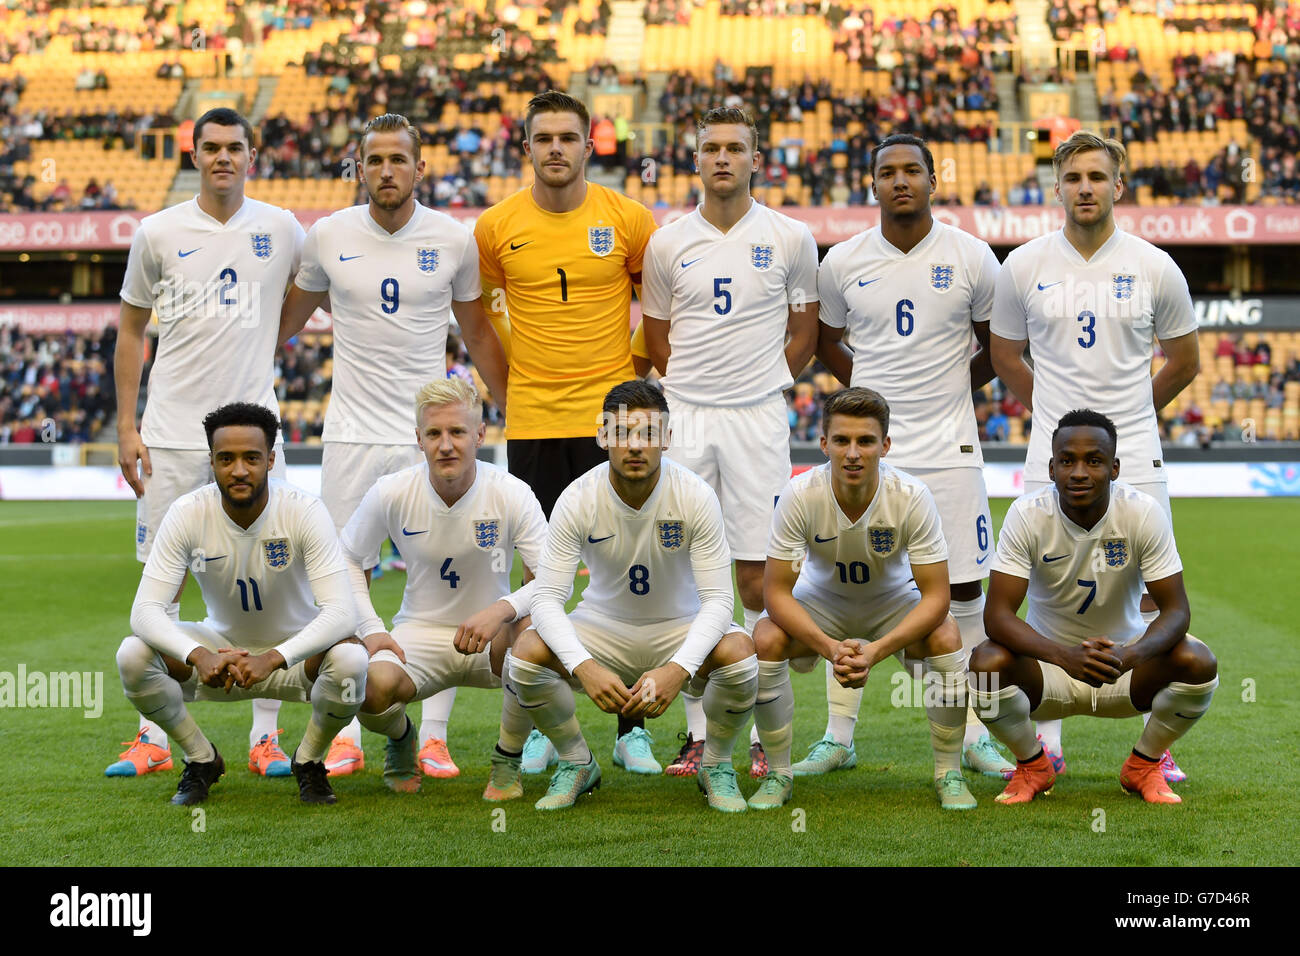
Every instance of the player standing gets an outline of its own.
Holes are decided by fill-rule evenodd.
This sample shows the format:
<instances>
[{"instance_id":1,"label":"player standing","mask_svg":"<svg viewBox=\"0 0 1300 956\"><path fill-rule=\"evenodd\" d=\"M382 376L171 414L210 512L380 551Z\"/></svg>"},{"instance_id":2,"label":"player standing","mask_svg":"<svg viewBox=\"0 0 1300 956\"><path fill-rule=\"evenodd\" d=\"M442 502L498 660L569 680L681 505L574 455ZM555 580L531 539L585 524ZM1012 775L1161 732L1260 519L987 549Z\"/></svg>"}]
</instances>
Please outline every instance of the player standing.
<instances>
[{"instance_id":1,"label":"player standing","mask_svg":"<svg viewBox=\"0 0 1300 956\"><path fill-rule=\"evenodd\" d=\"M1022 804L1052 789L1057 775L1042 743L1035 738L1034 719L1058 719L1076 714L1122 718L1144 713L1151 715L1119 775L1123 788L1152 803L1181 803L1161 771L1161 756L1208 711L1218 681L1216 659L1205 644L1187 634L1190 614L1173 534L1163 504L1143 492L1120 482L1116 424L1093 410L1074 410L1063 416L1051 436L1050 485L1014 500L1002 527L991 577L986 623L990 640L972 655L970 679L972 696L994 732L1019 759L1014 777L997 801ZM1144 582L1159 611L1148 624L1140 610ZM1027 592L1030 600L1024 621L1016 616Z\"/></svg>"},{"instance_id":2,"label":"player standing","mask_svg":"<svg viewBox=\"0 0 1300 956\"><path fill-rule=\"evenodd\" d=\"M877 390L890 404L891 463L928 486L941 515L948 554L952 612L967 653L983 642L984 580L993 537L972 393L993 378L987 339L999 263L987 243L962 230L934 220L929 202L937 184L933 156L924 140L911 134L894 134L881 141L871 154L872 191L880 203L881 224L831 248L820 267L821 329L818 356L841 382ZM851 764L854 758L853 732L862 692L842 687L827 668L828 726L824 737L794 770L796 774L822 773ZM968 717L962 762L985 775L1009 778L1013 769L972 712ZM849 349L840 340L847 330Z\"/></svg>"},{"instance_id":3,"label":"player standing","mask_svg":"<svg viewBox=\"0 0 1300 956\"><path fill-rule=\"evenodd\" d=\"M922 482L880 460L890 449L890 407L876 391L854 386L829 396L823 406L821 448L831 461L791 479L780 495L774 518L764 581L765 616L754 629L760 669L755 719L768 758L769 772L748 805L759 810L779 808L792 796L793 774L790 761L794 704L788 662L806 673L822 655L840 684L862 688L874 666L890 655L928 683L924 697L935 764L934 787L943 809L964 810L977 806L960 771L961 739L967 711L964 653L958 628L948 613L950 590L941 520L930 490Z\"/></svg>"},{"instance_id":4,"label":"player standing","mask_svg":"<svg viewBox=\"0 0 1300 956\"><path fill-rule=\"evenodd\" d=\"M147 562L162 517L177 498L210 482L212 474L207 443L199 424L204 413L229 401L256 402L271 410L279 409L274 389L275 327L285 292L299 265L304 233L291 212L245 197L243 185L256 157L251 124L234 110L220 108L207 111L194 123L192 159L200 174L200 192L195 198L144 218L133 238L122 288L119 333L114 359L120 468L137 497L136 557ZM290 763L278 744L278 702L254 700L249 769L268 776L288 776ZM133 776L172 767L168 738L160 726L142 715L136 739L105 772L111 776ZM141 428L137 431L135 417L142 371L145 330L155 310L159 321L157 346ZM184 576L166 613L178 621ZM286 476L283 453L275 455L273 478ZM274 447L283 450L280 436L273 436Z\"/></svg>"},{"instance_id":5,"label":"player standing","mask_svg":"<svg viewBox=\"0 0 1300 956\"><path fill-rule=\"evenodd\" d=\"M500 688L503 657L518 630L526 624L533 588L531 579L545 541L546 523L535 497L525 484L499 468L475 459L484 438L481 403L473 386L456 377L429 382L414 399L417 432L424 462L377 480L343 530L342 539L362 620L359 631L372 655L367 678L367 695L359 718L364 726L389 738L384 773L386 785L400 792L415 792L421 783L416 736L404 709L407 703L455 686ZM496 801L523 796L519 772L521 752L533 722L510 692L505 693L500 740L492 759L493 773L484 798ZM373 608L363 570L364 558L390 536L401 541L408 579L391 634ZM515 549L523 559L526 584L512 593L509 584Z\"/></svg>"},{"instance_id":6,"label":"player standing","mask_svg":"<svg viewBox=\"0 0 1300 956\"><path fill-rule=\"evenodd\" d=\"M345 208L313 224L304 243L302 266L284 304L279 341L295 336L327 295L333 311L334 367L332 398L324 421L321 495L338 528L345 526L368 489L380 477L423 461L409 426L408 396L415 394L435 370L444 368L450 313L456 316L467 349L493 396L506 395L506 366L500 341L481 309L477 250L471 232L450 217L416 203L413 189L424 173L419 131L399 114L386 114L369 120L362 135L359 172L369 195L369 203ZM425 702L420 764L431 777L453 777L460 773L447 751L447 725L456 692L453 687ZM340 735L327 760L332 775L348 774L364 767L359 724L353 723ZM368 569L379 563L378 546L363 565Z\"/></svg>"},{"instance_id":7,"label":"player standing","mask_svg":"<svg viewBox=\"0 0 1300 956\"><path fill-rule=\"evenodd\" d=\"M311 703L312 716L291 764L302 802L334 804L323 760L330 741L360 707L365 691L367 653L354 638L356 611L337 534L320 500L297 488L268 479L279 425L274 414L259 404L233 403L216 409L203 419L215 482L177 498L160 525L132 607L132 635L123 640L116 657L125 695L142 714L149 714L184 750L186 765L172 803L187 806L202 802L225 770L223 758L187 712L185 701L263 698ZM189 570L196 577L208 612L203 622L178 622L165 609Z\"/></svg>"},{"instance_id":8,"label":"player standing","mask_svg":"<svg viewBox=\"0 0 1300 956\"><path fill-rule=\"evenodd\" d=\"M524 121L525 151L534 168L535 182L482 213L476 224L485 309L508 346L510 369L506 434L509 471L531 486L548 518L561 492L578 477L607 459L592 437L606 391L634 375L630 344L630 306L633 287L640 285L644 250L655 225L649 210L634 200L585 179L585 167L593 149L589 112L579 100L552 89L531 98ZM659 773L642 720L619 716L614 761L637 773ZM537 734L525 749L524 772L541 772L554 758L554 750Z\"/></svg>"},{"instance_id":9,"label":"player standing","mask_svg":"<svg viewBox=\"0 0 1300 956\"><path fill-rule=\"evenodd\" d=\"M1118 430L1118 455L1125 463L1127 481L1158 500L1172 519L1156 414L1194 379L1199 370L1197 322L1186 279L1168 254L1140 238L1117 229L1112 208L1123 192L1123 145L1080 130L1058 146L1053 156L1057 195L1067 216L1063 229L1027 242L1013 250L1003 265L996 288L990 350L996 373L1040 422L1056 422L1071 408L1092 408L1112 418ZM1031 431L1024 474L1027 493L1046 486L1051 450L1045 428ZM1058 774L1065 771L1058 720L1039 727ZM1168 359L1153 379L1150 374L1155 336ZM1186 778L1168 754L1162 768L1172 783ZM1035 364L1031 370L1022 357L1028 344ZM1148 602L1143 611L1149 620L1156 613Z\"/></svg>"},{"instance_id":10,"label":"player standing","mask_svg":"<svg viewBox=\"0 0 1300 956\"><path fill-rule=\"evenodd\" d=\"M608 463L590 470L566 489L555 506L532 603L533 627L522 634L510 654L509 675L521 703L559 752L560 764L538 809L563 809L600 784L600 769L579 728L572 688L579 687L605 712L658 718L689 680L703 697L708 724L707 744L697 780L711 807L727 813L746 810L731 764L731 751L753 708L758 668L751 639L733 628L730 559L717 495L697 476L661 455L670 440L667 403L657 387L636 379L611 388L603 404L605 420L598 439L608 450ZM576 608L566 616L564 609L580 559L590 569L590 582Z\"/></svg>"},{"instance_id":11,"label":"player standing","mask_svg":"<svg viewBox=\"0 0 1300 956\"><path fill-rule=\"evenodd\" d=\"M714 108L699 120L695 162L703 190L703 202L691 213L654 233L646 252L643 325L650 358L661 374L673 417L675 438L668 455L706 480L720 499L744 614L745 630L750 635L763 609L763 569L773 503L790 476L789 424L784 394L811 358L817 340L817 245L807 226L753 200L750 179L761 161L753 119L741 109ZM683 693L688 719L687 742L669 771L684 775L697 771L705 720L698 698ZM762 750L755 750L750 768L763 775Z\"/></svg>"}]
</instances>

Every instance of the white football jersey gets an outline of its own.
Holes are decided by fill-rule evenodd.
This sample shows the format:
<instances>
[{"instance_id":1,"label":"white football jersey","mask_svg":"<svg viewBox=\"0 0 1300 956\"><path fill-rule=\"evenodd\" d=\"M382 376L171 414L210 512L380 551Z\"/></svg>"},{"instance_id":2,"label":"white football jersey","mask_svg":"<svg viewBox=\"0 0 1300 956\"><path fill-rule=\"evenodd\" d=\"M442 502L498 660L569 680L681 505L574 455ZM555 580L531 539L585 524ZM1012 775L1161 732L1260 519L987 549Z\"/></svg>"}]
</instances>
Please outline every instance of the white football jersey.
<instances>
[{"instance_id":1,"label":"white football jersey","mask_svg":"<svg viewBox=\"0 0 1300 956\"><path fill-rule=\"evenodd\" d=\"M229 402L244 401L263 405L280 416L274 388L274 361L282 301L299 264L304 238L303 228L289 211L248 198L224 225L200 209L196 198L145 217L133 237L120 296L127 304L157 312L158 340L140 433L147 446L180 449L208 449L202 420L207 413Z\"/></svg>"},{"instance_id":2,"label":"white football jersey","mask_svg":"<svg viewBox=\"0 0 1300 956\"><path fill-rule=\"evenodd\" d=\"M702 607L693 573L730 567L731 560L718 499L712 489L694 473L664 456L656 488L638 511L620 500L610 482L608 461L590 470L568 485L552 511L549 531L538 573L538 589L568 595L580 559L589 570L590 580L580 602L605 617L639 625L694 616Z\"/></svg>"},{"instance_id":3,"label":"white football jersey","mask_svg":"<svg viewBox=\"0 0 1300 956\"><path fill-rule=\"evenodd\" d=\"M1118 430L1118 453L1125 482L1140 483L1167 481L1151 387L1152 338L1171 339L1197 331L1197 322L1186 279L1168 254L1142 239L1118 229L1086 263L1060 230L1030 241L1013 250L1004 263L997 282L991 332L1008 339L1028 340L1034 368L1033 423L1024 475L1029 481L1047 481L1051 434L1060 418L1070 410L1088 408L1109 416Z\"/></svg>"},{"instance_id":4,"label":"white football jersey","mask_svg":"<svg viewBox=\"0 0 1300 956\"><path fill-rule=\"evenodd\" d=\"M393 625L412 623L455 628L479 611L511 593L511 571L516 547L527 567L537 570L546 536L546 522L540 505L528 485L499 467L478 460L474 485L450 508L431 486L427 461L380 478L367 493L341 533L345 556L361 567L388 537L395 541L407 566L406 586Z\"/></svg>"},{"instance_id":5,"label":"white football jersey","mask_svg":"<svg viewBox=\"0 0 1300 956\"><path fill-rule=\"evenodd\" d=\"M807 226L753 200L749 210L725 235L703 217L700 208L652 234L644 258L642 295L644 314L670 321L670 355L663 383L666 396L704 405L737 406L758 404L794 384L783 352L790 307L817 301L817 247Z\"/></svg>"},{"instance_id":6,"label":"white football jersey","mask_svg":"<svg viewBox=\"0 0 1300 956\"><path fill-rule=\"evenodd\" d=\"M819 271L820 320L829 326L846 329L845 341L854 350L851 385L872 388L890 404L890 460L899 468L982 467L983 461L974 413L969 367L975 343L972 323L989 322L999 264L988 244L963 230L935 221L928 235L906 255L886 240L878 226L831 247Z\"/></svg>"},{"instance_id":7,"label":"white football jersey","mask_svg":"<svg viewBox=\"0 0 1300 956\"><path fill-rule=\"evenodd\" d=\"M178 498L166 512L143 572L144 576L167 584L174 594L189 570L200 587L207 610L205 622L235 646L263 650L282 644L313 621L318 614L310 582L334 574L346 575L347 570L334 525L321 501L307 492L271 478L268 504L246 531L233 522L224 512L218 487L214 482Z\"/></svg>"},{"instance_id":8,"label":"white football jersey","mask_svg":"<svg viewBox=\"0 0 1300 956\"><path fill-rule=\"evenodd\" d=\"M930 490L917 479L881 461L877 491L864 514L855 522L849 521L834 497L830 462L793 477L782 492L774 513L768 556L781 560L803 562L794 594L839 610L851 604L861 609L878 602L886 602L914 586L911 565L927 565L947 561L947 549L938 512Z\"/></svg>"},{"instance_id":9,"label":"white football jersey","mask_svg":"<svg viewBox=\"0 0 1300 956\"><path fill-rule=\"evenodd\" d=\"M1119 645L1139 638L1147 630L1139 610L1144 581L1159 581L1183 570L1168 517L1156 499L1122 482L1112 482L1108 512L1091 530L1085 531L1062 514L1055 484L1022 496L1011 504L1001 530L992 570L1029 580L1026 622L1044 637L1069 646L1103 635Z\"/></svg>"},{"instance_id":10,"label":"white football jersey","mask_svg":"<svg viewBox=\"0 0 1300 956\"><path fill-rule=\"evenodd\" d=\"M447 215L417 204L410 221L391 235L374 221L367 205L352 205L316 222L307 233L301 268L295 281L302 290L329 293L333 319L334 363L332 398L325 419L322 440L369 444L415 444L413 401L419 389L433 379L443 377L451 303L477 300L481 295L477 245L470 230Z\"/></svg>"}]
</instances>

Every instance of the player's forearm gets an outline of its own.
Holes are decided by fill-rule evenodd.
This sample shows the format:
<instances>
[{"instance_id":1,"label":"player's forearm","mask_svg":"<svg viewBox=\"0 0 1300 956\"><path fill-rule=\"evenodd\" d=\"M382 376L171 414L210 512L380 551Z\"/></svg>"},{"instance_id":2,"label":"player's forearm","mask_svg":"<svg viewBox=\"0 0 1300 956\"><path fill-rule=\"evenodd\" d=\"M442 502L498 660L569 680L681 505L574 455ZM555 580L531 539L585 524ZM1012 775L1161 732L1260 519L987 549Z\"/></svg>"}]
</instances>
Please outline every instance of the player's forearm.
<instances>
[{"instance_id":1,"label":"player's forearm","mask_svg":"<svg viewBox=\"0 0 1300 956\"><path fill-rule=\"evenodd\" d=\"M349 576L346 572L339 572L311 581L311 588L319 610L317 616L294 636L275 647L284 658L286 668L291 668L298 662L323 652L344 639L355 635L357 628L357 612Z\"/></svg>"},{"instance_id":2,"label":"player's forearm","mask_svg":"<svg viewBox=\"0 0 1300 956\"><path fill-rule=\"evenodd\" d=\"M991 337L990 354L992 367L996 375L1027 408L1032 411L1033 371L1025 361L1024 354L1026 344L1025 340L1004 339L995 335Z\"/></svg>"},{"instance_id":3,"label":"player's forearm","mask_svg":"<svg viewBox=\"0 0 1300 956\"><path fill-rule=\"evenodd\" d=\"M355 634L362 639L370 634L387 630L382 619L375 610L370 594L368 580L365 572L349 554L347 558L348 576L359 621Z\"/></svg>"},{"instance_id":4,"label":"player's forearm","mask_svg":"<svg viewBox=\"0 0 1300 956\"><path fill-rule=\"evenodd\" d=\"M201 645L192 638L167 615L167 609L176 590L176 586L147 577L143 577L132 608L130 621L133 633L156 651L184 662L193 650Z\"/></svg>"},{"instance_id":5,"label":"player's forearm","mask_svg":"<svg viewBox=\"0 0 1300 956\"><path fill-rule=\"evenodd\" d=\"M1162 410L1194 380L1199 372L1199 357L1193 364L1169 361L1160 369L1152 381L1153 403L1156 411Z\"/></svg>"},{"instance_id":6,"label":"player's forearm","mask_svg":"<svg viewBox=\"0 0 1300 956\"><path fill-rule=\"evenodd\" d=\"M803 606L788 591L780 594L773 594L770 588L764 588L764 604L772 621L789 636L828 660L830 660L838 644L821 631Z\"/></svg>"},{"instance_id":7,"label":"player's forearm","mask_svg":"<svg viewBox=\"0 0 1300 956\"><path fill-rule=\"evenodd\" d=\"M502 600L509 604L515 613L511 621L516 621L529 614L536 591L537 585L535 578L524 583L515 591L505 596Z\"/></svg>"},{"instance_id":8,"label":"player's forearm","mask_svg":"<svg viewBox=\"0 0 1300 956\"><path fill-rule=\"evenodd\" d=\"M853 357L852 353L843 342L837 339L833 341L827 339L823 336L819 342L815 355L842 384L847 385L851 382Z\"/></svg>"},{"instance_id":9,"label":"player's forearm","mask_svg":"<svg viewBox=\"0 0 1300 956\"><path fill-rule=\"evenodd\" d=\"M985 613L985 627L988 638L1014 654L1025 656L1061 666L1062 646L1044 637L1017 616L1013 611Z\"/></svg>"},{"instance_id":10,"label":"player's forearm","mask_svg":"<svg viewBox=\"0 0 1300 956\"><path fill-rule=\"evenodd\" d=\"M991 355L988 348L982 348L971 357L970 366L971 388L976 391L990 382L995 376Z\"/></svg>"},{"instance_id":11,"label":"player's forearm","mask_svg":"<svg viewBox=\"0 0 1300 956\"><path fill-rule=\"evenodd\" d=\"M670 660L683 668L692 677L728 630L732 627L734 610L733 593L728 580L726 589L700 589L701 607L681 646Z\"/></svg>"},{"instance_id":12,"label":"player's forearm","mask_svg":"<svg viewBox=\"0 0 1300 956\"><path fill-rule=\"evenodd\" d=\"M136 431L135 417L143 366L144 332L124 325L120 326L114 356L115 395L117 406L117 428L119 433Z\"/></svg>"},{"instance_id":13,"label":"player's forearm","mask_svg":"<svg viewBox=\"0 0 1300 956\"><path fill-rule=\"evenodd\" d=\"M573 674L576 668L586 660L591 659L591 655L582 644L576 632L564 611L563 603L543 594L539 591L535 594L531 609L532 624L545 644L560 661L569 674Z\"/></svg>"},{"instance_id":14,"label":"player's forearm","mask_svg":"<svg viewBox=\"0 0 1300 956\"><path fill-rule=\"evenodd\" d=\"M1184 606L1166 611L1162 610L1158 617L1151 622L1143 636L1123 649L1121 657L1127 670L1167 653L1180 641L1186 637L1190 623L1190 613L1188 607Z\"/></svg>"},{"instance_id":15,"label":"player's forearm","mask_svg":"<svg viewBox=\"0 0 1300 956\"><path fill-rule=\"evenodd\" d=\"M499 338L489 322L484 321L471 331L468 327L462 325L465 345L471 360L481 375L491 395L498 407L504 408L506 403L508 376L508 365L503 347Z\"/></svg>"},{"instance_id":16,"label":"player's forearm","mask_svg":"<svg viewBox=\"0 0 1300 956\"><path fill-rule=\"evenodd\" d=\"M946 595L923 595L921 601L909 611L894 629L870 643L872 666L901 649L921 641L942 624L949 610L949 601Z\"/></svg>"}]
</instances>

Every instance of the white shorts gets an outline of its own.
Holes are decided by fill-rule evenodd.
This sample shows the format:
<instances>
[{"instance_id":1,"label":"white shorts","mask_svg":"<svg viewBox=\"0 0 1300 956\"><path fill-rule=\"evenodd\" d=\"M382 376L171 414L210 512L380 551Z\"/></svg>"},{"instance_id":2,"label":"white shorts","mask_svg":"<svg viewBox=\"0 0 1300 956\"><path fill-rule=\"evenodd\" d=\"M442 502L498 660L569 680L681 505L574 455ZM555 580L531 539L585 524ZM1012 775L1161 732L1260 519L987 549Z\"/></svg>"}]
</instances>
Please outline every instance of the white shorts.
<instances>
[{"instance_id":1,"label":"white shorts","mask_svg":"<svg viewBox=\"0 0 1300 956\"><path fill-rule=\"evenodd\" d=\"M583 646L599 664L616 674L629 688L646 672L667 664L684 642L694 618L683 618L648 624L635 624L607 617L579 604L568 616ZM573 677L569 683L577 690L582 690L580 681Z\"/></svg>"},{"instance_id":2,"label":"white shorts","mask_svg":"<svg viewBox=\"0 0 1300 956\"><path fill-rule=\"evenodd\" d=\"M321 474L321 498L336 526L340 531L344 528L364 496L379 478L419 463L424 457L417 445L382 445L331 441L323 443ZM377 550L364 567L373 567L380 561Z\"/></svg>"},{"instance_id":3,"label":"white shorts","mask_svg":"<svg viewBox=\"0 0 1300 956\"><path fill-rule=\"evenodd\" d=\"M416 700L422 700L450 687L466 686L484 688L499 688L502 682L490 669L490 646L478 654L466 655L456 650L452 643L457 629L410 623L402 623L393 628L391 634L406 656L405 664L390 650L381 650L371 658L371 662L386 661L394 664L405 672L416 687Z\"/></svg>"},{"instance_id":4,"label":"white shorts","mask_svg":"<svg viewBox=\"0 0 1300 956\"><path fill-rule=\"evenodd\" d=\"M188 701L239 701L251 699L272 699L310 704L310 696L313 682L306 676L306 661L300 661L291 668L275 670L264 680L249 688L242 688L235 684L228 693L222 688L199 684L197 670L192 670L190 677L181 685L184 699ZM214 652L224 647L239 646L203 622L180 622L179 626L186 634L209 650ZM249 649L258 654L266 649Z\"/></svg>"},{"instance_id":5,"label":"white shorts","mask_svg":"<svg viewBox=\"0 0 1300 956\"><path fill-rule=\"evenodd\" d=\"M795 593L795 597L820 629L829 637L837 641L854 640L874 641L895 628L920 601L920 592L914 586L900 592L889 600L875 603L870 614L864 614L864 608L860 606L853 608L831 608L824 600L810 600L808 595ZM805 673L811 671L821 656L814 653L791 660L791 667L798 672ZM895 658L906 667L904 660L906 647L894 653ZM768 617L766 610L762 616Z\"/></svg>"},{"instance_id":6,"label":"white shorts","mask_svg":"<svg viewBox=\"0 0 1300 956\"><path fill-rule=\"evenodd\" d=\"M1171 504L1167 482L1148 482L1146 483L1132 483L1132 487L1149 495L1157 500L1161 505L1170 521L1172 527L1173 522ZM1024 494L1030 494L1035 493L1048 486L1050 482L1033 481L1025 480L1024 485Z\"/></svg>"},{"instance_id":7,"label":"white shorts","mask_svg":"<svg viewBox=\"0 0 1300 956\"><path fill-rule=\"evenodd\" d=\"M1043 690L1040 705L1029 715L1036 720L1053 720L1079 715L1119 718L1137 716L1140 712L1133 705L1130 696L1132 670L1126 671L1116 683L1095 688L1072 677L1057 665L1039 660L1043 681Z\"/></svg>"},{"instance_id":8,"label":"white shorts","mask_svg":"<svg viewBox=\"0 0 1300 956\"><path fill-rule=\"evenodd\" d=\"M990 556L994 549L991 518L983 472L981 468L952 468L948 469L905 469L908 473L923 482L932 492L941 520L948 553L948 568L950 583L957 584L982 580L988 577Z\"/></svg>"},{"instance_id":9,"label":"white shorts","mask_svg":"<svg viewBox=\"0 0 1300 956\"><path fill-rule=\"evenodd\" d=\"M213 481L209 451L189 449L149 448L152 475L143 477L145 493L137 500L136 555L140 562L147 562L156 533L167 510L176 499ZM275 461L270 472L271 477L284 480L287 476L283 443L278 441L274 447Z\"/></svg>"},{"instance_id":10,"label":"white shorts","mask_svg":"<svg viewBox=\"0 0 1300 956\"><path fill-rule=\"evenodd\" d=\"M728 544L734 560L765 561L775 502L791 476L789 421L784 398L780 395L753 406L726 407L697 405L678 399L670 399L671 445L666 455L699 475L713 488L720 501Z\"/></svg>"}]
</instances>

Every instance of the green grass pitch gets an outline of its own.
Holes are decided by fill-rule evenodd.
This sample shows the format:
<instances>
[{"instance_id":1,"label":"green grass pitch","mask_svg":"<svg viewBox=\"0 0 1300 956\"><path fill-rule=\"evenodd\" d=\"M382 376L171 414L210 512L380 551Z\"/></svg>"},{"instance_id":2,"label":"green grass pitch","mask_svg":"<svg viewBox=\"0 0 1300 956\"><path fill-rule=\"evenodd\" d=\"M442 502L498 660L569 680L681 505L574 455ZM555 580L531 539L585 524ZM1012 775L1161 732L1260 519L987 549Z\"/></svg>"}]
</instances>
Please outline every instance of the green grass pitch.
<instances>
[{"instance_id":1,"label":"green grass pitch","mask_svg":"<svg viewBox=\"0 0 1300 956\"><path fill-rule=\"evenodd\" d=\"M103 770L135 731L137 715L122 696L113 661L140 573L131 546L134 507L125 503L0 503L0 671L102 671L104 711L98 720L71 709L0 709L0 818L5 836L0 863L10 865L554 865L651 864L802 865L1258 865L1294 863L1285 835L1293 827L1292 783L1298 736L1295 569L1300 566L1300 512L1290 500L1177 500L1177 529L1193 611L1193 629L1219 656L1221 685L1209 715L1175 750L1191 779L1177 788L1186 801L1181 807L1150 807L1120 791L1117 770L1139 733L1140 722L1073 719L1064 728L1069 771L1051 796L1014 809L994 804L1000 780L970 778L980 807L969 813L940 812L930 787L931 761L923 710L890 706L892 661L872 675L856 734L857 769L800 781L785 811L727 816L709 811L691 779L631 776L611 764L614 721L579 696L579 716L604 772L604 787L569 812L541 815L530 806L545 791L546 777L527 777L525 798L498 809L480 800L499 713L499 693L462 689L451 721L450 746L463 774L451 781L427 780L417 796L394 796L381 784L382 741L366 733L367 771L335 783L340 802L332 808L300 805L293 779L263 780L245 769L250 705L198 704L194 715L227 759L228 771L198 816L168 804L179 771L131 779L103 777ZM821 668L809 676L796 675L795 759L821 734L826 716ZM661 763L675 754L684 713L678 705L650 727ZM397 607L404 575L390 573L376 583L376 606L387 618ZM286 748L296 744L309 714L303 705L283 706ZM201 617L200 591L189 586L182 616ZM737 748L743 790L752 791L745 746ZM998 524L1008 502L993 504Z\"/></svg>"}]
</instances>

